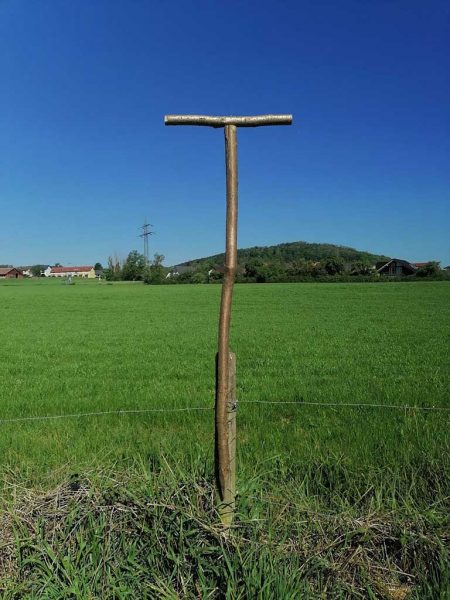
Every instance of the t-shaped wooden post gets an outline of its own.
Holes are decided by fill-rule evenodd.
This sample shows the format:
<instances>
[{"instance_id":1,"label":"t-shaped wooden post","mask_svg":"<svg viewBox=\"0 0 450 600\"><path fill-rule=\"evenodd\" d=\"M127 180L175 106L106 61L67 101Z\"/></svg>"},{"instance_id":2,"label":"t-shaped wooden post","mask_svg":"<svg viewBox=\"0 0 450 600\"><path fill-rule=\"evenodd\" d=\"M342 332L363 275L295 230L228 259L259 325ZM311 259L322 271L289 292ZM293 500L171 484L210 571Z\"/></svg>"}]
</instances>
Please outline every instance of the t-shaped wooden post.
<instances>
[{"instance_id":1,"label":"t-shaped wooden post","mask_svg":"<svg viewBox=\"0 0 450 600\"><path fill-rule=\"evenodd\" d=\"M236 485L236 410L237 406L235 386L235 374L236 364L235 355L229 351L229 337L233 288L237 269L237 220L238 204L237 127L251 127L273 125L291 125L292 115L224 116L181 115L166 115L164 125L186 125L209 126L215 128L224 127L226 164L226 198L227 202L226 221L226 242L225 267L221 298L216 376L215 427L215 463L217 484L220 501L219 510L222 522L227 527L231 524L235 508Z\"/></svg>"}]
</instances>

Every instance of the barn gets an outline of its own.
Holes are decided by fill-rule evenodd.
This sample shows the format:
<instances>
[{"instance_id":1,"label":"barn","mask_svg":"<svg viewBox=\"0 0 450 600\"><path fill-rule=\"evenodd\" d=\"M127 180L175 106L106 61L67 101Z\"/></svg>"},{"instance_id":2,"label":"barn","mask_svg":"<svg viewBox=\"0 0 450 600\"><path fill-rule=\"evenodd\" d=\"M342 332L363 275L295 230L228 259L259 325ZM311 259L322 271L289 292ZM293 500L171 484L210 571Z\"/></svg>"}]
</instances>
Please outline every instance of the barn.
<instances>
[{"instance_id":1,"label":"barn","mask_svg":"<svg viewBox=\"0 0 450 600\"><path fill-rule=\"evenodd\" d=\"M413 275L417 270L417 266L405 260L399 259L394 258L386 263L378 263L376 266L378 273L382 275L394 276Z\"/></svg>"},{"instance_id":2,"label":"barn","mask_svg":"<svg viewBox=\"0 0 450 600\"><path fill-rule=\"evenodd\" d=\"M0 268L0 279L23 279L24 277L23 272L20 270L14 267L4 267Z\"/></svg>"}]
</instances>

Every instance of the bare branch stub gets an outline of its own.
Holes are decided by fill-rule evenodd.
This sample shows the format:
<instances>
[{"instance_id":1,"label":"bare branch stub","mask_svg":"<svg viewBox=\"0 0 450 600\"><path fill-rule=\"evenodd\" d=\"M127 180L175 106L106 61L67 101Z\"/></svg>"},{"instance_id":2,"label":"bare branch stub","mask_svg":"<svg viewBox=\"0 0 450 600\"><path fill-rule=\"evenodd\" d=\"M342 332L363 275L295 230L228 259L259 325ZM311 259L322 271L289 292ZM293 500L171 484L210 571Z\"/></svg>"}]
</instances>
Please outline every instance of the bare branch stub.
<instances>
[{"instance_id":1,"label":"bare branch stub","mask_svg":"<svg viewBox=\"0 0 450 600\"><path fill-rule=\"evenodd\" d=\"M164 118L165 125L187 125L208 126L218 128L228 125L234 125L240 127L251 127L277 125L291 125L293 120L292 114L268 114L267 115L247 116L219 116L197 115L166 115Z\"/></svg>"}]
</instances>

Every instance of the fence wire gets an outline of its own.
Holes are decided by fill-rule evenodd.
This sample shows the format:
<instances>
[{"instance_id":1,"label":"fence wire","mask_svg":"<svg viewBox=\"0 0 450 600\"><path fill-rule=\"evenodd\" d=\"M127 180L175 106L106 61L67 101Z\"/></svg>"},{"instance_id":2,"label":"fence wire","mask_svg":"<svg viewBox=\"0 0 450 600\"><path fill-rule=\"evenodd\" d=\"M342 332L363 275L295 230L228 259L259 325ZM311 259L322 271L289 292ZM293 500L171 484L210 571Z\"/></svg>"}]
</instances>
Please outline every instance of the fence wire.
<instances>
[{"instance_id":1,"label":"fence wire","mask_svg":"<svg viewBox=\"0 0 450 600\"><path fill-rule=\"evenodd\" d=\"M192 407L170 408L161 407L145 409L122 409L106 411L99 411L51 415L32 416L5 418L0 418L0 424L37 421L54 420L59 420L71 418L77 418L113 415L127 415L151 413L171 413L197 411L213 411L215 406L196 406ZM450 412L450 407L443 407L433 406L429 407L410 405L377 404L373 403L353 403L298 401L242 400L237 402L237 405L244 404L255 404L286 405L299 407L306 406L312 406L328 408L368 408L393 409L408 411L421 411Z\"/></svg>"},{"instance_id":2,"label":"fence wire","mask_svg":"<svg viewBox=\"0 0 450 600\"><path fill-rule=\"evenodd\" d=\"M244 400L239 403L258 404L286 404L300 406L306 405L310 406L331 407L377 408L392 409L410 410L429 411L450 411L450 407L441 407L433 406L429 407L410 405L399 405L385 404L365 403L327 402L297 401L282 401L260 400Z\"/></svg>"},{"instance_id":3,"label":"fence wire","mask_svg":"<svg viewBox=\"0 0 450 600\"><path fill-rule=\"evenodd\" d=\"M95 412L75 413L55 415L31 416L26 417L8 418L4 418L0 419L0 424L7 423L29 421L52 420L71 418L98 416L113 415L136 414L150 413L167 412L206 411L214 410L214 407L185 407L183 408L163 408L141 409L121 410L101 411Z\"/></svg>"}]
</instances>

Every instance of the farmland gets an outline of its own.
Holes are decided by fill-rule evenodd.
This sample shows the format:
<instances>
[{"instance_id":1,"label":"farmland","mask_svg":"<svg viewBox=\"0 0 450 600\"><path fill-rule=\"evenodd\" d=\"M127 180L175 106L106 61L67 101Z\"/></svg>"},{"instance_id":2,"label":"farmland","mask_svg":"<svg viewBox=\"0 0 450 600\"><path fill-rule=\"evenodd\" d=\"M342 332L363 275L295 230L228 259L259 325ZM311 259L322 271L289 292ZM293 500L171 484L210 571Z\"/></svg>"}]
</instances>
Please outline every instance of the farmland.
<instances>
[{"instance_id":1,"label":"farmland","mask_svg":"<svg viewBox=\"0 0 450 600\"><path fill-rule=\"evenodd\" d=\"M134 543L130 540L106 587L104 559L73 558L72 575L51 578L51 594L38 595L45 569L32 560L22 594L14 597L21 576L1 577L5 597L80 598L179 597L250 597L266 581L263 597L306 597L392 597L390 589L419 598L445 597L445 543L449 490L449 412L388 409L388 405L448 408L449 383L450 285L444 281L431 283L238 285L235 290L231 345L237 356L238 386L238 472L239 506L245 538L267 546L265 552L241 546L238 553L229 540L196 538L189 548L208 547L210 551L191 559L193 567L183 579L181 565L161 566L156 553L144 566L134 566L135 578L123 573ZM215 285L167 286L78 281L70 287L57 281L0 282L1 419L97 412L212 407L214 399L214 360L220 287ZM136 512L147 510L141 499L152 494L163 502L191 502L211 487L213 467L213 411L197 411L112 414L51 420L3 422L0 439L0 471L4 482L3 503L7 511L14 510L18 489L27 489L33 498L73 480L89 482L90 498L113 486L116 494L133 494ZM302 570L304 551L314 547L321 561ZM341 535L345 538L341 556L325 548ZM360 536L372 550L359 561L355 558L365 542L354 543L352 535ZM94 509L90 528L85 524L84 534L88 540L101 520ZM376 562L373 575L368 557L380 543L385 548ZM210 566L223 555L229 557L221 573ZM389 553L389 543L376 537L385 528L396 550ZM357 560L350 578L339 573ZM334 528L318 519L322 513L333 519ZM186 495L179 499L180 481L186 482ZM346 406L367 403L380 406L370 408ZM70 580L72 595L61 595ZM225 589L232 579L234 592ZM117 590L109 596L100 589ZM147 531L149 541L157 527ZM258 572L258 559L266 566ZM167 535L167 523L159 535ZM334 404L321 407L310 403Z\"/></svg>"}]
</instances>

